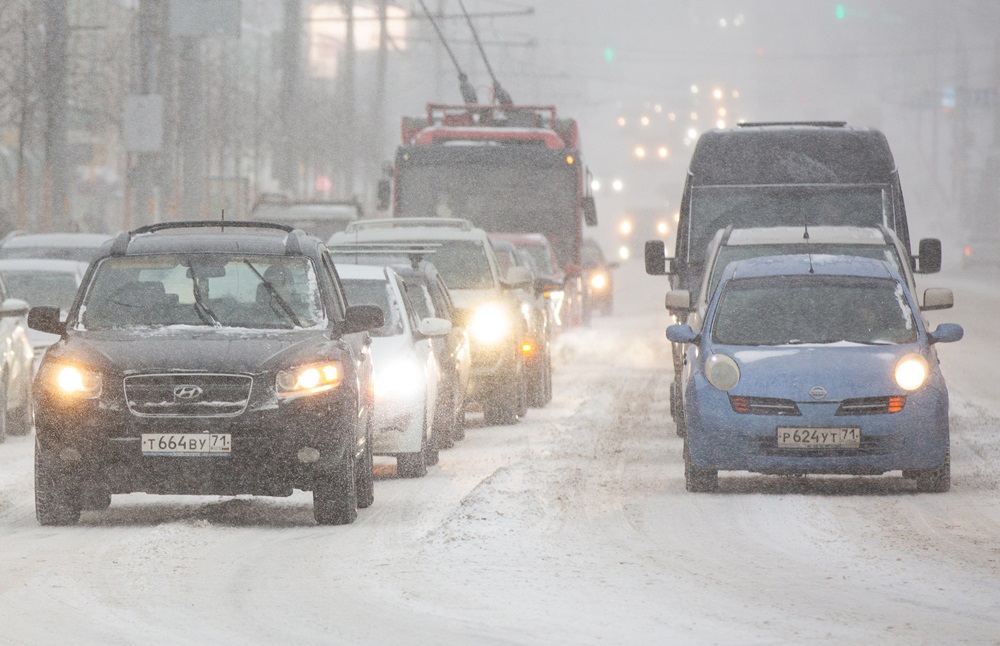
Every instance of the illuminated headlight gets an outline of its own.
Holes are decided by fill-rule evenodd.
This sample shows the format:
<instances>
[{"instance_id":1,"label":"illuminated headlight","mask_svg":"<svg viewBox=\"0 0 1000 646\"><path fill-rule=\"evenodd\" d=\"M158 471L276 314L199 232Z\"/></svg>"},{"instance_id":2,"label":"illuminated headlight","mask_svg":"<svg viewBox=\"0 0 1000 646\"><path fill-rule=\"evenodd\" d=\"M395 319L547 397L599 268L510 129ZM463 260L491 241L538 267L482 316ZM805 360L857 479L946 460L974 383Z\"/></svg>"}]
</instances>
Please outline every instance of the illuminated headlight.
<instances>
[{"instance_id":1,"label":"illuminated headlight","mask_svg":"<svg viewBox=\"0 0 1000 646\"><path fill-rule=\"evenodd\" d=\"M377 398L406 398L415 396L420 392L423 385L423 374L416 362L405 360L400 360L391 363L376 365L374 375L374 382L375 394Z\"/></svg>"},{"instance_id":2,"label":"illuminated headlight","mask_svg":"<svg viewBox=\"0 0 1000 646\"><path fill-rule=\"evenodd\" d=\"M724 354L714 354L706 360L705 367L705 374L708 381L719 390L728 391L735 387L739 383L740 377L740 371L738 365L734 359Z\"/></svg>"},{"instance_id":3,"label":"illuminated headlight","mask_svg":"<svg viewBox=\"0 0 1000 646\"><path fill-rule=\"evenodd\" d=\"M95 399L101 396L102 390L102 377L99 373L80 367L63 364L49 365L42 379L52 385L57 392L65 396L86 399Z\"/></svg>"},{"instance_id":4,"label":"illuminated headlight","mask_svg":"<svg viewBox=\"0 0 1000 646\"><path fill-rule=\"evenodd\" d=\"M590 280L591 287L596 290L602 290L606 288L608 283L608 280L606 275L602 273L597 273L592 276Z\"/></svg>"},{"instance_id":5,"label":"illuminated headlight","mask_svg":"<svg viewBox=\"0 0 1000 646\"><path fill-rule=\"evenodd\" d=\"M477 308L472 318L469 328L470 335L477 341L484 344L497 344L506 338L510 331L510 322L507 314L499 305L491 303Z\"/></svg>"},{"instance_id":6,"label":"illuminated headlight","mask_svg":"<svg viewBox=\"0 0 1000 646\"><path fill-rule=\"evenodd\" d=\"M339 362L329 362L320 364L313 364L280 371L276 374L276 390L279 396L303 395L323 392L335 388L340 385L342 377L342 369Z\"/></svg>"},{"instance_id":7,"label":"illuminated headlight","mask_svg":"<svg viewBox=\"0 0 1000 646\"><path fill-rule=\"evenodd\" d=\"M925 382L929 373L929 366L926 360L920 355L913 354L905 356L898 361L895 367L894 373L895 379L898 385L905 390L912 391L921 387Z\"/></svg>"}]
</instances>

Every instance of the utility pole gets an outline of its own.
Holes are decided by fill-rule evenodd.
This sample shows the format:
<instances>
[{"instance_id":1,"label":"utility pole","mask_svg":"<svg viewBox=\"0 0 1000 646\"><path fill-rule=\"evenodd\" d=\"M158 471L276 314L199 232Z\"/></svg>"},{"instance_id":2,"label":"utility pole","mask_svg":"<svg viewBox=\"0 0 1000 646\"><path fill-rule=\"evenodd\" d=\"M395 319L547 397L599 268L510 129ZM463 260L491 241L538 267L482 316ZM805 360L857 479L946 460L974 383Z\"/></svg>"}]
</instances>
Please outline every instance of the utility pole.
<instances>
[{"instance_id":1,"label":"utility pole","mask_svg":"<svg viewBox=\"0 0 1000 646\"><path fill-rule=\"evenodd\" d=\"M302 11L301 0L285 0L284 25L281 44L281 62L282 76L279 113L281 121L280 136L275 157L275 176L282 188L297 193L298 165L299 158L296 137L296 130L301 124L299 108L300 63L301 41L301 21Z\"/></svg>"},{"instance_id":2,"label":"utility pole","mask_svg":"<svg viewBox=\"0 0 1000 646\"><path fill-rule=\"evenodd\" d=\"M341 190L341 197L350 198L354 196L355 190L355 176L357 144L355 104L355 69L356 49L354 33L354 0L342 0L346 19L345 48L345 54L341 76L342 80L341 149L340 156L342 160L341 166L344 172L344 184Z\"/></svg>"},{"instance_id":3,"label":"utility pole","mask_svg":"<svg viewBox=\"0 0 1000 646\"><path fill-rule=\"evenodd\" d=\"M185 36L180 38L181 45L179 67L179 104L184 107L179 114L179 142L182 161L181 192L181 214L183 219L200 219L202 215L202 207L205 190L205 153L207 146L205 139L205 113L202 86L203 68L200 43L197 37Z\"/></svg>"},{"instance_id":4,"label":"utility pole","mask_svg":"<svg viewBox=\"0 0 1000 646\"><path fill-rule=\"evenodd\" d=\"M45 0L45 70L42 90L46 116L46 127L44 136L43 209L42 230L68 230L70 226L69 191L71 181L70 166L68 158L67 91L67 58L69 30L68 0Z\"/></svg>"}]
</instances>

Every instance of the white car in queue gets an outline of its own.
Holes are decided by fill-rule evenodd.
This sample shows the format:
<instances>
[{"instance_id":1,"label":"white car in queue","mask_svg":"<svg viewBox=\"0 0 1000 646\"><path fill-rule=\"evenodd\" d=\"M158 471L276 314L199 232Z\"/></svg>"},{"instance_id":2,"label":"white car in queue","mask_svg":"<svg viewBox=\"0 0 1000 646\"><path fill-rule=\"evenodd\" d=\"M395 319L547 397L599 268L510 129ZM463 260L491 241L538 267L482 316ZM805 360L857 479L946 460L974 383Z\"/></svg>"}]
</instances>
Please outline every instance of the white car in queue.
<instances>
[{"instance_id":1,"label":"white car in queue","mask_svg":"<svg viewBox=\"0 0 1000 646\"><path fill-rule=\"evenodd\" d=\"M452 322L438 318L418 318L406 295L405 285L391 267L359 265L338 265L337 270L342 282L347 302L351 305L378 305L383 311L386 325L371 331L371 349L375 403L373 415L373 455L396 457L398 476L408 478L421 477L426 474L426 467L438 461L438 444L434 436L433 421L442 373L430 339L449 334Z\"/></svg>"},{"instance_id":2,"label":"white car in queue","mask_svg":"<svg viewBox=\"0 0 1000 646\"><path fill-rule=\"evenodd\" d=\"M31 306L52 306L60 308L60 320L65 320L89 264L84 261L37 258L0 258L0 274L6 287L9 296L26 301ZM34 352L34 373L48 347L59 340L60 336L28 328L27 334L28 338Z\"/></svg>"}]
</instances>

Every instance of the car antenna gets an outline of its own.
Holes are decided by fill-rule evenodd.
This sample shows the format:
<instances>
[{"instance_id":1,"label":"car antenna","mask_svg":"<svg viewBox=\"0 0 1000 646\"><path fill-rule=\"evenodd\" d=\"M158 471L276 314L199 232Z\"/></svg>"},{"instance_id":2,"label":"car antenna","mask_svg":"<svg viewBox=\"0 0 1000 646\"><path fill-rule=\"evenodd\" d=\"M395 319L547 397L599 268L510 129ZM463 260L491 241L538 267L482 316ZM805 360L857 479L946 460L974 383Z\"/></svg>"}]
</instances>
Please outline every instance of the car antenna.
<instances>
[{"instance_id":1,"label":"car antenna","mask_svg":"<svg viewBox=\"0 0 1000 646\"><path fill-rule=\"evenodd\" d=\"M420 0L420 4L425 14L432 25L454 65L457 70L461 94L464 102L468 105L478 105L478 99L474 88L469 81L467 76L462 70L446 39L442 33L433 17L427 8L424 0Z\"/></svg>"},{"instance_id":2,"label":"car antenna","mask_svg":"<svg viewBox=\"0 0 1000 646\"><path fill-rule=\"evenodd\" d=\"M459 0L459 4L465 17L467 23L473 35L475 42L484 62L486 68L492 80L493 88L494 101L502 106L509 106L513 105L513 101L510 95L500 84L496 77L490 64L477 32L466 9L462 0Z\"/></svg>"},{"instance_id":3,"label":"car antenna","mask_svg":"<svg viewBox=\"0 0 1000 646\"><path fill-rule=\"evenodd\" d=\"M808 228L808 221L804 221L804 233L803 238L806 242L808 259L809 263L809 274L815 274L812 262L811 251L808 250L810 239Z\"/></svg>"},{"instance_id":4,"label":"car antenna","mask_svg":"<svg viewBox=\"0 0 1000 646\"><path fill-rule=\"evenodd\" d=\"M225 208L221 208L221 219L222 223L221 230L223 233L225 229Z\"/></svg>"}]
</instances>

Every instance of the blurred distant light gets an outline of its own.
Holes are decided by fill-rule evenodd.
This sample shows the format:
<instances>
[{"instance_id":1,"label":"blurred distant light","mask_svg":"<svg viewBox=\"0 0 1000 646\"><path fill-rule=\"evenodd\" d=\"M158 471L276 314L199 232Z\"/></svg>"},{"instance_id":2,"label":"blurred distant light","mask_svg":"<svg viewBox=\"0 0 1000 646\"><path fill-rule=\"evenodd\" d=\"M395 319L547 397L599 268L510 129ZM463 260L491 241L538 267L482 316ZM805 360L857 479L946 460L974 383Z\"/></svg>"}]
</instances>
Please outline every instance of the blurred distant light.
<instances>
[{"instance_id":1,"label":"blurred distant light","mask_svg":"<svg viewBox=\"0 0 1000 646\"><path fill-rule=\"evenodd\" d=\"M666 236L669 232L669 225L665 222L662 221L657 224L657 232L662 236Z\"/></svg>"},{"instance_id":2,"label":"blurred distant light","mask_svg":"<svg viewBox=\"0 0 1000 646\"><path fill-rule=\"evenodd\" d=\"M631 234L633 230L633 226L631 220L626 219L621 222L619 226L619 230L621 234L626 236Z\"/></svg>"},{"instance_id":3,"label":"blurred distant light","mask_svg":"<svg viewBox=\"0 0 1000 646\"><path fill-rule=\"evenodd\" d=\"M721 18L719 21L719 26L723 28L727 27L728 23L726 19L727 18Z\"/></svg>"},{"instance_id":4,"label":"blurred distant light","mask_svg":"<svg viewBox=\"0 0 1000 646\"><path fill-rule=\"evenodd\" d=\"M666 159L669 155L669 149L665 146L660 146L658 150L658 156L662 159Z\"/></svg>"},{"instance_id":5,"label":"blurred distant light","mask_svg":"<svg viewBox=\"0 0 1000 646\"><path fill-rule=\"evenodd\" d=\"M676 113L672 112L668 113L668 120L673 121L677 120L676 119Z\"/></svg>"},{"instance_id":6,"label":"blurred distant light","mask_svg":"<svg viewBox=\"0 0 1000 646\"><path fill-rule=\"evenodd\" d=\"M841 4L835 4L835 18L839 20L843 20L846 16L846 10L845 5Z\"/></svg>"},{"instance_id":7,"label":"blurred distant light","mask_svg":"<svg viewBox=\"0 0 1000 646\"><path fill-rule=\"evenodd\" d=\"M674 222L677 223L679 222L679 211L677 212L675 212L673 218L674 218Z\"/></svg>"},{"instance_id":8,"label":"blurred distant light","mask_svg":"<svg viewBox=\"0 0 1000 646\"><path fill-rule=\"evenodd\" d=\"M699 90L697 85L692 85L690 89L690 90L692 94L697 94Z\"/></svg>"},{"instance_id":9,"label":"blurred distant light","mask_svg":"<svg viewBox=\"0 0 1000 646\"><path fill-rule=\"evenodd\" d=\"M621 246L618 251L620 260L628 260L630 256L630 249L626 246Z\"/></svg>"},{"instance_id":10,"label":"blurred distant light","mask_svg":"<svg viewBox=\"0 0 1000 646\"><path fill-rule=\"evenodd\" d=\"M612 189L616 192L621 192L623 189L623 183L620 179L615 179L612 183Z\"/></svg>"},{"instance_id":11,"label":"blurred distant light","mask_svg":"<svg viewBox=\"0 0 1000 646\"><path fill-rule=\"evenodd\" d=\"M646 158L646 151L645 147L641 145L637 145L634 149L634 154L636 158L641 159Z\"/></svg>"},{"instance_id":12,"label":"blurred distant light","mask_svg":"<svg viewBox=\"0 0 1000 646\"><path fill-rule=\"evenodd\" d=\"M733 22L734 25L738 27L742 25L745 21L745 16L741 13L735 17L735 18Z\"/></svg>"},{"instance_id":13,"label":"blurred distant light","mask_svg":"<svg viewBox=\"0 0 1000 646\"><path fill-rule=\"evenodd\" d=\"M609 63L613 62L615 55L614 49L611 47L605 47L603 53L605 61Z\"/></svg>"},{"instance_id":14,"label":"blurred distant light","mask_svg":"<svg viewBox=\"0 0 1000 646\"><path fill-rule=\"evenodd\" d=\"M692 140L697 139L698 135L697 129L691 128L687 130L687 137Z\"/></svg>"},{"instance_id":15,"label":"blurred distant light","mask_svg":"<svg viewBox=\"0 0 1000 646\"><path fill-rule=\"evenodd\" d=\"M654 110L657 114L658 113L662 112L662 107L659 103L654 106Z\"/></svg>"},{"instance_id":16,"label":"blurred distant light","mask_svg":"<svg viewBox=\"0 0 1000 646\"><path fill-rule=\"evenodd\" d=\"M597 192L601 189L601 184L599 180L597 179L592 179L591 182L591 189L593 192Z\"/></svg>"},{"instance_id":17,"label":"blurred distant light","mask_svg":"<svg viewBox=\"0 0 1000 646\"><path fill-rule=\"evenodd\" d=\"M723 91L719 88L715 88L713 92L713 97L716 99L721 99L723 95Z\"/></svg>"},{"instance_id":18,"label":"blurred distant light","mask_svg":"<svg viewBox=\"0 0 1000 646\"><path fill-rule=\"evenodd\" d=\"M740 94L738 90L733 90L731 94L732 98L739 98L740 96Z\"/></svg>"},{"instance_id":19,"label":"blurred distant light","mask_svg":"<svg viewBox=\"0 0 1000 646\"><path fill-rule=\"evenodd\" d=\"M683 144L687 147L691 145L693 140L690 138L685 137L683 140Z\"/></svg>"},{"instance_id":20,"label":"blurred distant light","mask_svg":"<svg viewBox=\"0 0 1000 646\"><path fill-rule=\"evenodd\" d=\"M723 119L719 119L716 123L717 128L722 129L726 128L726 121Z\"/></svg>"},{"instance_id":21,"label":"blurred distant light","mask_svg":"<svg viewBox=\"0 0 1000 646\"><path fill-rule=\"evenodd\" d=\"M319 175L315 177L314 185L317 192L324 193L331 190L333 186L333 183L331 178L325 175Z\"/></svg>"},{"instance_id":22,"label":"blurred distant light","mask_svg":"<svg viewBox=\"0 0 1000 646\"><path fill-rule=\"evenodd\" d=\"M641 125L645 126L649 126L650 120L647 116L642 116L640 120Z\"/></svg>"},{"instance_id":23,"label":"blurred distant light","mask_svg":"<svg viewBox=\"0 0 1000 646\"><path fill-rule=\"evenodd\" d=\"M617 120L617 124L621 127L625 126L627 122L625 118L626 117L619 117Z\"/></svg>"},{"instance_id":24,"label":"blurred distant light","mask_svg":"<svg viewBox=\"0 0 1000 646\"><path fill-rule=\"evenodd\" d=\"M724 117L727 115L727 111L725 107L720 107L717 112L718 116L720 117Z\"/></svg>"},{"instance_id":25,"label":"blurred distant light","mask_svg":"<svg viewBox=\"0 0 1000 646\"><path fill-rule=\"evenodd\" d=\"M693 111L693 112L690 113L690 119L693 121L697 121L698 117L698 113Z\"/></svg>"}]
</instances>

